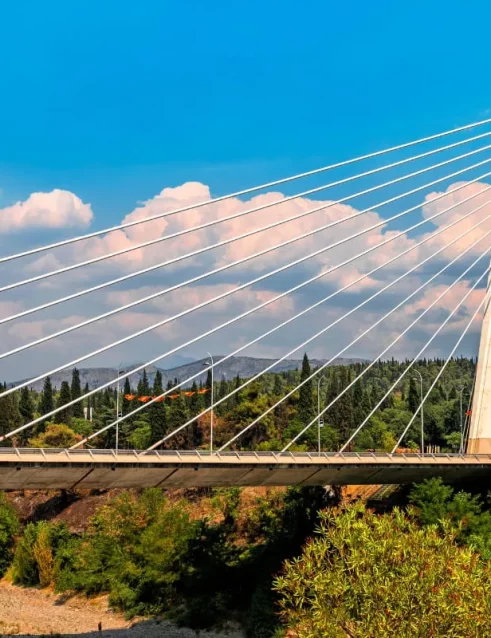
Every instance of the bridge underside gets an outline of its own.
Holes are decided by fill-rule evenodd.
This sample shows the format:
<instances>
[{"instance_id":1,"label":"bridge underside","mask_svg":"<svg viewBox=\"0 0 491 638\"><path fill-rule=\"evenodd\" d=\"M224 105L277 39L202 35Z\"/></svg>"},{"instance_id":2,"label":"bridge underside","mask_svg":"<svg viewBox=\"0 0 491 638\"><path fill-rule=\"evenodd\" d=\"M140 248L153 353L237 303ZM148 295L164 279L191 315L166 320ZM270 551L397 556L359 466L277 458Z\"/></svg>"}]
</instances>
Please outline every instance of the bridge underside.
<instances>
[{"instance_id":1,"label":"bridge underside","mask_svg":"<svg viewBox=\"0 0 491 638\"><path fill-rule=\"evenodd\" d=\"M155 487L168 488L227 486L297 486L363 484L403 484L438 476L449 482L486 480L491 477L491 455L471 455L463 456L441 455L335 454L312 455L306 454L279 454L230 453L211 456L203 453L173 452L142 454L127 451L116 454L108 450L89 451L85 450L18 450L9 449L0 451L0 490L38 489L94 489Z\"/></svg>"}]
</instances>

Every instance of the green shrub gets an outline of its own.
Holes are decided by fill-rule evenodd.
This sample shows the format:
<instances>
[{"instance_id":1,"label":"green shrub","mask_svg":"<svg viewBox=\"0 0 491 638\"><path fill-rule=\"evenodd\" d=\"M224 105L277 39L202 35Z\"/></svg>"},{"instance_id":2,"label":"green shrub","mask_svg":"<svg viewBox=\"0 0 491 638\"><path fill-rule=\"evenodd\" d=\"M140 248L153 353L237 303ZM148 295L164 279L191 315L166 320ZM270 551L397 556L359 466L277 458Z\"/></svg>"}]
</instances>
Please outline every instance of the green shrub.
<instances>
[{"instance_id":1,"label":"green shrub","mask_svg":"<svg viewBox=\"0 0 491 638\"><path fill-rule=\"evenodd\" d=\"M441 533L433 526L423 528L398 510L380 517L366 510L362 504L355 504L338 513L326 511L323 515L319 534L307 544L301 557L286 564L283 576L277 579L275 587L280 596L281 616L288 628L303 638L351 636L355 638L403 636L407 638L435 637L450 638L491 635L491 566L472 550L456 544L450 526L443 526Z\"/></svg>"},{"instance_id":2,"label":"green shrub","mask_svg":"<svg viewBox=\"0 0 491 638\"><path fill-rule=\"evenodd\" d=\"M0 577L4 575L11 562L13 553L14 540L19 530L19 524L17 516L13 507L6 499L4 494L0 494Z\"/></svg>"},{"instance_id":3,"label":"green shrub","mask_svg":"<svg viewBox=\"0 0 491 638\"><path fill-rule=\"evenodd\" d=\"M30 522L25 528L24 533L15 550L12 568L12 575L14 584L26 586L48 586L55 581L58 571L64 567L64 561L63 554L71 540L71 534L64 523L53 523L44 521L35 524Z\"/></svg>"}]
</instances>

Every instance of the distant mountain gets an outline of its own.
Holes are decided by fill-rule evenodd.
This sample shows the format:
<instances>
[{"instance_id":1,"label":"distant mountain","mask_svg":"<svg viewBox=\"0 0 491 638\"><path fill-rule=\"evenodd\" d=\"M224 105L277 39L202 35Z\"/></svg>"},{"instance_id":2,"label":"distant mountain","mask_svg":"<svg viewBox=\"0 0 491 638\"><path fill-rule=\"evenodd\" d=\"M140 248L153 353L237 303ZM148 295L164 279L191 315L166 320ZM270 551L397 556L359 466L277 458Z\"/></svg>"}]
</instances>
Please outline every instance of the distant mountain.
<instances>
[{"instance_id":1,"label":"distant mountain","mask_svg":"<svg viewBox=\"0 0 491 638\"><path fill-rule=\"evenodd\" d=\"M222 363L223 356L214 356L215 365L214 374L217 381L224 377L229 381L238 375L242 378L250 377L260 372L273 363L274 359L246 357L233 357ZM83 368L79 369L82 388L87 382L90 389L96 388L116 378L118 373L116 368ZM160 368L163 378L164 388L169 380L183 380L203 370L207 358L199 361L194 361L165 370ZM271 372L282 372L301 368L302 360L285 360L275 366ZM54 375L50 378L55 388L59 388L63 381L71 381L71 369ZM338 358L330 365L347 365L358 362L363 362L367 360L355 358ZM151 384L159 367L153 366L147 366L146 371ZM321 366L327 361L323 359L312 359L310 363L313 368ZM130 378L131 385L135 388L142 374L132 374ZM38 391L42 390L43 382L37 382L31 387ZM197 382L206 378L206 370L196 378ZM125 368L128 370L138 366L138 363ZM23 381L17 381L7 385L14 386Z\"/></svg>"}]
</instances>

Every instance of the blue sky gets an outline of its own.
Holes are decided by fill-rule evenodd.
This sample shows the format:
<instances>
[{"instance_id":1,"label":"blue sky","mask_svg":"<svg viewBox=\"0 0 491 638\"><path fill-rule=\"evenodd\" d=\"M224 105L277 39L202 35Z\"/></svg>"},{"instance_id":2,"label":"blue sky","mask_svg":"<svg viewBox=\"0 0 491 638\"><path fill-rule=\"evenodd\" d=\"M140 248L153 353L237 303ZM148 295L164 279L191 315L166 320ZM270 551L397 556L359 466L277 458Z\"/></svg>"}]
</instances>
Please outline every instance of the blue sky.
<instances>
[{"instance_id":1,"label":"blue sky","mask_svg":"<svg viewBox=\"0 0 491 638\"><path fill-rule=\"evenodd\" d=\"M0 103L0 214L20 214L20 208L6 208L35 194L66 190L75 208L59 206L55 214L71 214L81 200L87 225L66 223L39 231L39 222L6 232L0 239L0 254L81 231L117 224L142 201L149 201L146 214L173 207L174 190L166 201L151 200L165 188L175 188L187 182L199 182L219 195L470 123L491 116L489 31L491 4L482 0L467 5L456 0L351 2L251 0L246 3L214 1L101 0L65 1L20 0L3 4L0 15L1 98ZM16 364L0 363L0 377L25 376L25 368L45 365L45 352L56 363L147 324L180 305L181 301L140 309L142 314L103 330L89 331L78 341L69 339L57 348L50 345ZM136 299L144 286L162 288L166 275L159 272L153 277L68 308L67 326L118 304L122 293ZM43 294L51 298L88 285L89 275L32 290L28 288L0 301L1 317L39 303ZM15 345L57 329L62 316L55 312L8 330L3 335ZM252 322L247 329L182 354L199 358L207 348L220 355L255 332ZM314 328L314 321L250 354L275 357ZM26 266L21 276L74 261L69 251ZM128 237L104 237L100 245L89 246L92 254L142 239L130 233ZM283 315L325 293L324 287L266 317L272 326ZM202 322L240 312L260 299L252 293ZM287 275L260 294L269 294L312 273L308 270ZM99 359L99 365L135 360L135 348ZM190 302L212 295L223 279L189 292ZM104 265L93 277L107 281L120 266L127 273L131 263ZM159 336L165 344L190 335L200 322L192 322L181 331ZM179 202L198 201L195 186L179 191ZM421 338L405 342L397 356L411 356ZM147 258L154 261L180 247L168 243ZM189 265L199 272L220 262L221 256ZM324 356L337 344L334 337L314 351L314 356ZM149 340L138 352L138 357L155 354L155 341ZM385 196L378 194L352 205L359 208L377 203ZM378 344L374 339L369 349L351 354L372 357ZM400 201L379 213L383 216L402 210ZM348 335L363 326L364 316L346 328ZM0 280L18 279L19 271L1 272ZM31 205L44 220L43 197ZM251 278L246 269L225 282ZM297 184L280 189L287 194L304 187ZM475 354L478 331L466 353ZM422 202L420 193L403 206ZM325 315L333 318L344 301ZM315 320L322 326L326 317L319 312ZM335 197L343 197L349 190L340 188ZM388 189L387 198L403 189ZM426 175L415 182L421 184L431 180ZM333 234L317 238L326 244Z\"/></svg>"},{"instance_id":2,"label":"blue sky","mask_svg":"<svg viewBox=\"0 0 491 638\"><path fill-rule=\"evenodd\" d=\"M483 0L468 5L455 0L424 2L349 2L252 0L246 3L149 0L85 0L81 2L23 0L3 4L0 32L2 98L0 102L0 185L3 205L28 196L33 190L70 189L92 205L98 226L116 221L139 200L149 198L162 189L191 179L208 183L216 194L479 119L491 108L488 35L491 6Z\"/></svg>"}]
</instances>

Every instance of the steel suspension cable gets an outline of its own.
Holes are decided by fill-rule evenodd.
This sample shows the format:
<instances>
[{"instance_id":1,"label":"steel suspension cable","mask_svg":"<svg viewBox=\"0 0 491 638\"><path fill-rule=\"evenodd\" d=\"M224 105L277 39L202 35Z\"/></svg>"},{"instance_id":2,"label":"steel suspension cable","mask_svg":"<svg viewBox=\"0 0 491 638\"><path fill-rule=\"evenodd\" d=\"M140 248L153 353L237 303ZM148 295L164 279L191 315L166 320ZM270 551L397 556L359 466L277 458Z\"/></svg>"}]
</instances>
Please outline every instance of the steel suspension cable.
<instances>
[{"instance_id":1,"label":"steel suspension cable","mask_svg":"<svg viewBox=\"0 0 491 638\"><path fill-rule=\"evenodd\" d=\"M144 219L135 220L64 240L5 256L0 258L0 264L20 258L29 256L91 238L117 230L121 230L151 221L181 213L255 192L308 177L369 159L431 141L490 123L491 118L483 120L436 134L367 154L316 169L308 171L253 187L241 190L222 196L154 215Z\"/></svg>"},{"instance_id":2,"label":"steel suspension cable","mask_svg":"<svg viewBox=\"0 0 491 638\"><path fill-rule=\"evenodd\" d=\"M491 148L491 144L479 149L414 172L335 201L304 211L284 220L280 220L227 239L223 240L159 263L119 277L61 298L54 300L34 309L29 310L28 314L41 309L45 309L131 279L196 256L277 227L339 204L358 196L364 195L446 165ZM389 199L375 206L379 207L397 201L409 195L456 176L490 162L490 158L455 172L446 177L435 180L428 184L421 186ZM16 289L25 285L35 283L57 274L65 273L79 267L79 263L56 270L38 275L0 287L0 293ZM347 217L331 222L323 227L319 231L334 227L352 219L359 217L374 210L375 207L370 207ZM175 234L166 236L165 239L170 239L186 233L193 229L189 229ZM241 216L242 212L236 215ZM208 222L212 224L216 222Z\"/></svg>"},{"instance_id":3,"label":"steel suspension cable","mask_svg":"<svg viewBox=\"0 0 491 638\"><path fill-rule=\"evenodd\" d=\"M490 290L488 289L479 305L464 329L462 333L452 349L443 365L421 402L416 413L410 420L397 442L392 451L392 454L394 454L407 433L420 409L425 403L429 396L445 370L449 362L452 358L484 304L489 301L490 295ZM489 267L478 280L482 280L486 274L490 271ZM478 281L472 288L467 294L466 297L476 288Z\"/></svg>"},{"instance_id":4,"label":"steel suspension cable","mask_svg":"<svg viewBox=\"0 0 491 638\"><path fill-rule=\"evenodd\" d=\"M241 315L226 322L220 326L216 327L170 351L132 369L118 376L119 379L128 377L167 356L192 343L197 341L238 320L253 313L259 308L267 305L273 301L269 300L255 308L247 311ZM102 390L115 384L118 379L114 379L90 391L84 395L49 412L7 434L0 437L0 441L43 421L64 409L71 406L88 397ZM20 384L3 392L0 397L10 394L37 381L53 373L51 372L34 379L31 379ZM460 202L424 220L413 226L413 229L437 217L462 204L464 202ZM387 242L400 236L405 233L403 232L388 239ZM312 278L314 280L328 273L325 272ZM366 250L365 254L377 248L377 246ZM305 283L297 285L294 289L300 289ZM290 291L280 294L278 298L285 296ZM329 270L332 272L341 266L339 265ZM55 371L63 370L67 366L63 366Z\"/></svg>"},{"instance_id":5,"label":"steel suspension cable","mask_svg":"<svg viewBox=\"0 0 491 638\"><path fill-rule=\"evenodd\" d=\"M353 235L296 260L264 275L260 276L233 289L191 308L118 340L42 374L21 383L1 393L0 397L5 396L15 391L39 381L68 367L76 365L85 360L147 333L172 321L187 315L196 310L207 306L253 284L261 281L294 265L301 263L314 256L346 242L354 238L386 224L420 207L419 204L398 214L380 222ZM145 364L147 366L183 348L188 346L221 329L236 322L320 278L344 265L342 264L320 273L306 281L278 295L239 315L215 328L192 339ZM466 200L462 200L456 204L418 223L415 228L463 204ZM142 365L129 372L125 373L122 378L140 370L146 366ZM448 195L453 191L449 191L432 199L432 202ZM479 195L491 188L489 187L471 197ZM10 353L3 353L0 358L4 358ZM108 382L108 386L113 384Z\"/></svg>"},{"instance_id":6,"label":"steel suspension cable","mask_svg":"<svg viewBox=\"0 0 491 638\"><path fill-rule=\"evenodd\" d=\"M244 263L258 256L266 254L272 251L313 235L332 226L331 222L326 226L317 228L258 252L194 277L170 287L156 292L106 312L40 338L6 352L0 354L0 360L69 333L120 313L179 289L189 284L194 283L214 274L225 271L239 264ZM319 254L359 236L360 233L356 233L334 244L289 263L260 277L245 283L213 299L203 303L207 305L250 286L311 258ZM491 172L488 172L451 190L434 197L431 202L444 198L449 195L489 176ZM45 307L57 302L52 302L40 307L27 310L5 318L0 319L0 325L25 316ZM419 208L418 204L384 221L388 223ZM487 188L460 201L457 206L486 192ZM200 308L204 304L200 304L187 310L186 314ZM372 226L361 233L362 234L377 227ZM428 184L415 190L429 187ZM387 203L387 201L377 205L378 207ZM166 322L173 320L169 318ZM146 331L154 329L151 327Z\"/></svg>"},{"instance_id":7,"label":"steel suspension cable","mask_svg":"<svg viewBox=\"0 0 491 638\"><path fill-rule=\"evenodd\" d=\"M32 383L48 375L53 374L71 365L76 365L86 359L101 353L144 334L224 298L275 275L349 241L379 227L383 226L417 209L426 202L423 202L367 228L342 239L296 260L264 274L206 301L178 314L168 318L101 348L63 366L48 372L40 377L30 381ZM7 357L20 352L87 325L102 318L106 318L123 309L127 309L139 304L142 300L137 300L117 309L109 311L98 317L89 319L72 326L33 341L6 352L0 354L0 360ZM434 197L430 202L434 202L466 187L470 184L491 175L491 171L455 188ZM486 192L489 187L459 202L455 206L459 205ZM324 228L311 230L307 235L312 235ZM154 293L153 298L165 293L165 290ZM181 283L171 288L175 290L185 285ZM428 184L415 190L420 190L429 186ZM296 240L295 238L284 243L291 243ZM392 200L385 200L385 204ZM268 302L272 303L273 299Z\"/></svg>"},{"instance_id":8,"label":"steel suspension cable","mask_svg":"<svg viewBox=\"0 0 491 638\"><path fill-rule=\"evenodd\" d=\"M215 364L205 367L205 369L190 376L144 404L136 408L77 443L71 448L76 448L144 409L200 376L218 365L235 356L245 349L256 343L304 315L390 264L451 228L490 204L490 200L459 219L454 221L380 265L337 290L253 339L222 358ZM304 342L254 376L215 403L214 408L269 371L307 343ZM432 255L429 259L433 258L438 254L447 249L490 219L491 214ZM371 248L370 252L398 238L400 234ZM188 425L211 410L209 407L184 425ZM343 263L343 266L357 259L362 255L358 254ZM179 431L180 427L168 435L169 438ZM414 228L409 228L402 233L410 232ZM308 340L313 340L318 334Z\"/></svg>"},{"instance_id":9,"label":"steel suspension cable","mask_svg":"<svg viewBox=\"0 0 491 638\"><path fill-rule=\"evenodd\" d=\"M237 219L253 213L258 212L310 195L365 177L459 146L491 135L491 131L480 135L390 164L314 188L286 197L280 201L270 202L223 217L206 222L199 225L156 238L80 262L66 266L0 287L0 293L65 273L140 249L144 248L197 231L203 230L221 223ZM358 197L431 170L489 149L491 144L480 149L475 150L452 159L424 169L381 185L377 185L373 187L312 210L305 211L287 219L276 222L272 225L251 231L252 235L274 227L288 223L312 214L319 210L326 209ZM244 237L240 236L228 241L235 241Z\"/></svg>"},{"instance_id":10,"label":"steel suspension cable","mask_svg":"<svg viewBox=\"0 0 491 638\"><path fill-rule=\"evenodd\" d=\"M340 393L331 403L322 410L319 416L322 416L328 410L369 371L373 366L378 361L426 314L457 284L465 275L472 268L486 255L491 251L491 247L488 247L458 279L454 281L452 285L446 289L401 333L349 384ZM467 298L471 291L475 289L489 270L489 265L483 275L479 278L470 292L462 299L451 313L447 317L421 351L422 353L445 326L456 311L460 308ZM294 443L318 420L314 419L281 451L284 452ZM340 454L345 450L347 446L356 435L352 435L339 451ZM363 424L364 425L370 419L366 419ZM357 428L357 434L361 429L361 427ZM385 398L391 393L387 392ZM409 365L405 372L410 369ZM490 230L486 235L491 234ZM383 404L382 400L379 405ZM416 359L420 354L419 352Z\"/></svg>"},{"instance_id":11,"label":"steel suspension cable","mask_svg":"<svg viewBox=\"0 0 491 638\"><path fill-rule=\"evenodd\" d=\"M462 305L469 295L474 290L474 286L452 311L424 345L404 370L388 389L376 405L364 419L360 425L358 426L339 451L341 453L345 451L348 446L356 437L362 429L369 421L388 397L402 380L410 369L414 366L416 362L431 344L443 329L454 314ZM488 232L482 239L490 234ZM482 277L476 282L478 283L481 281ZM377 358L380 359L382 355Z\"/></svg>"},{"instance_id":12,"label":"steel suspension cable","mask_svg":"<svg viewBox=\"0 0 491 638\"><path fill-rule=\"evenodd\" d=\"M310 380L331 364L337 358L365 336L381 323L395 312L414 296L433 281L442 272L448 268L450 264L447 265L425 282L378 320L354 339L333 357L323 364L285 396L273 406L267 410L259 417L254 420L240 432L221 447L218 451L222 451L226 447L239 438L245 432L256 424L279 405L287 398L291 396ZM299 437L303 435L316 419L315 419L305 427L282 451L286 451ZM321 412L320 417L330 407L330 405ZM405 332L398 336L399 340L410 328L408 328ZM469 268L461 275L461 279L468 272ZM475 263L480 259L487 253L483 253ZM337 396L336 401L344 392L344 391ZM370 367L366 367L363 372L364 373ZM489 252L491 248L486 251Z\"/></svg>"}]
</instances>

